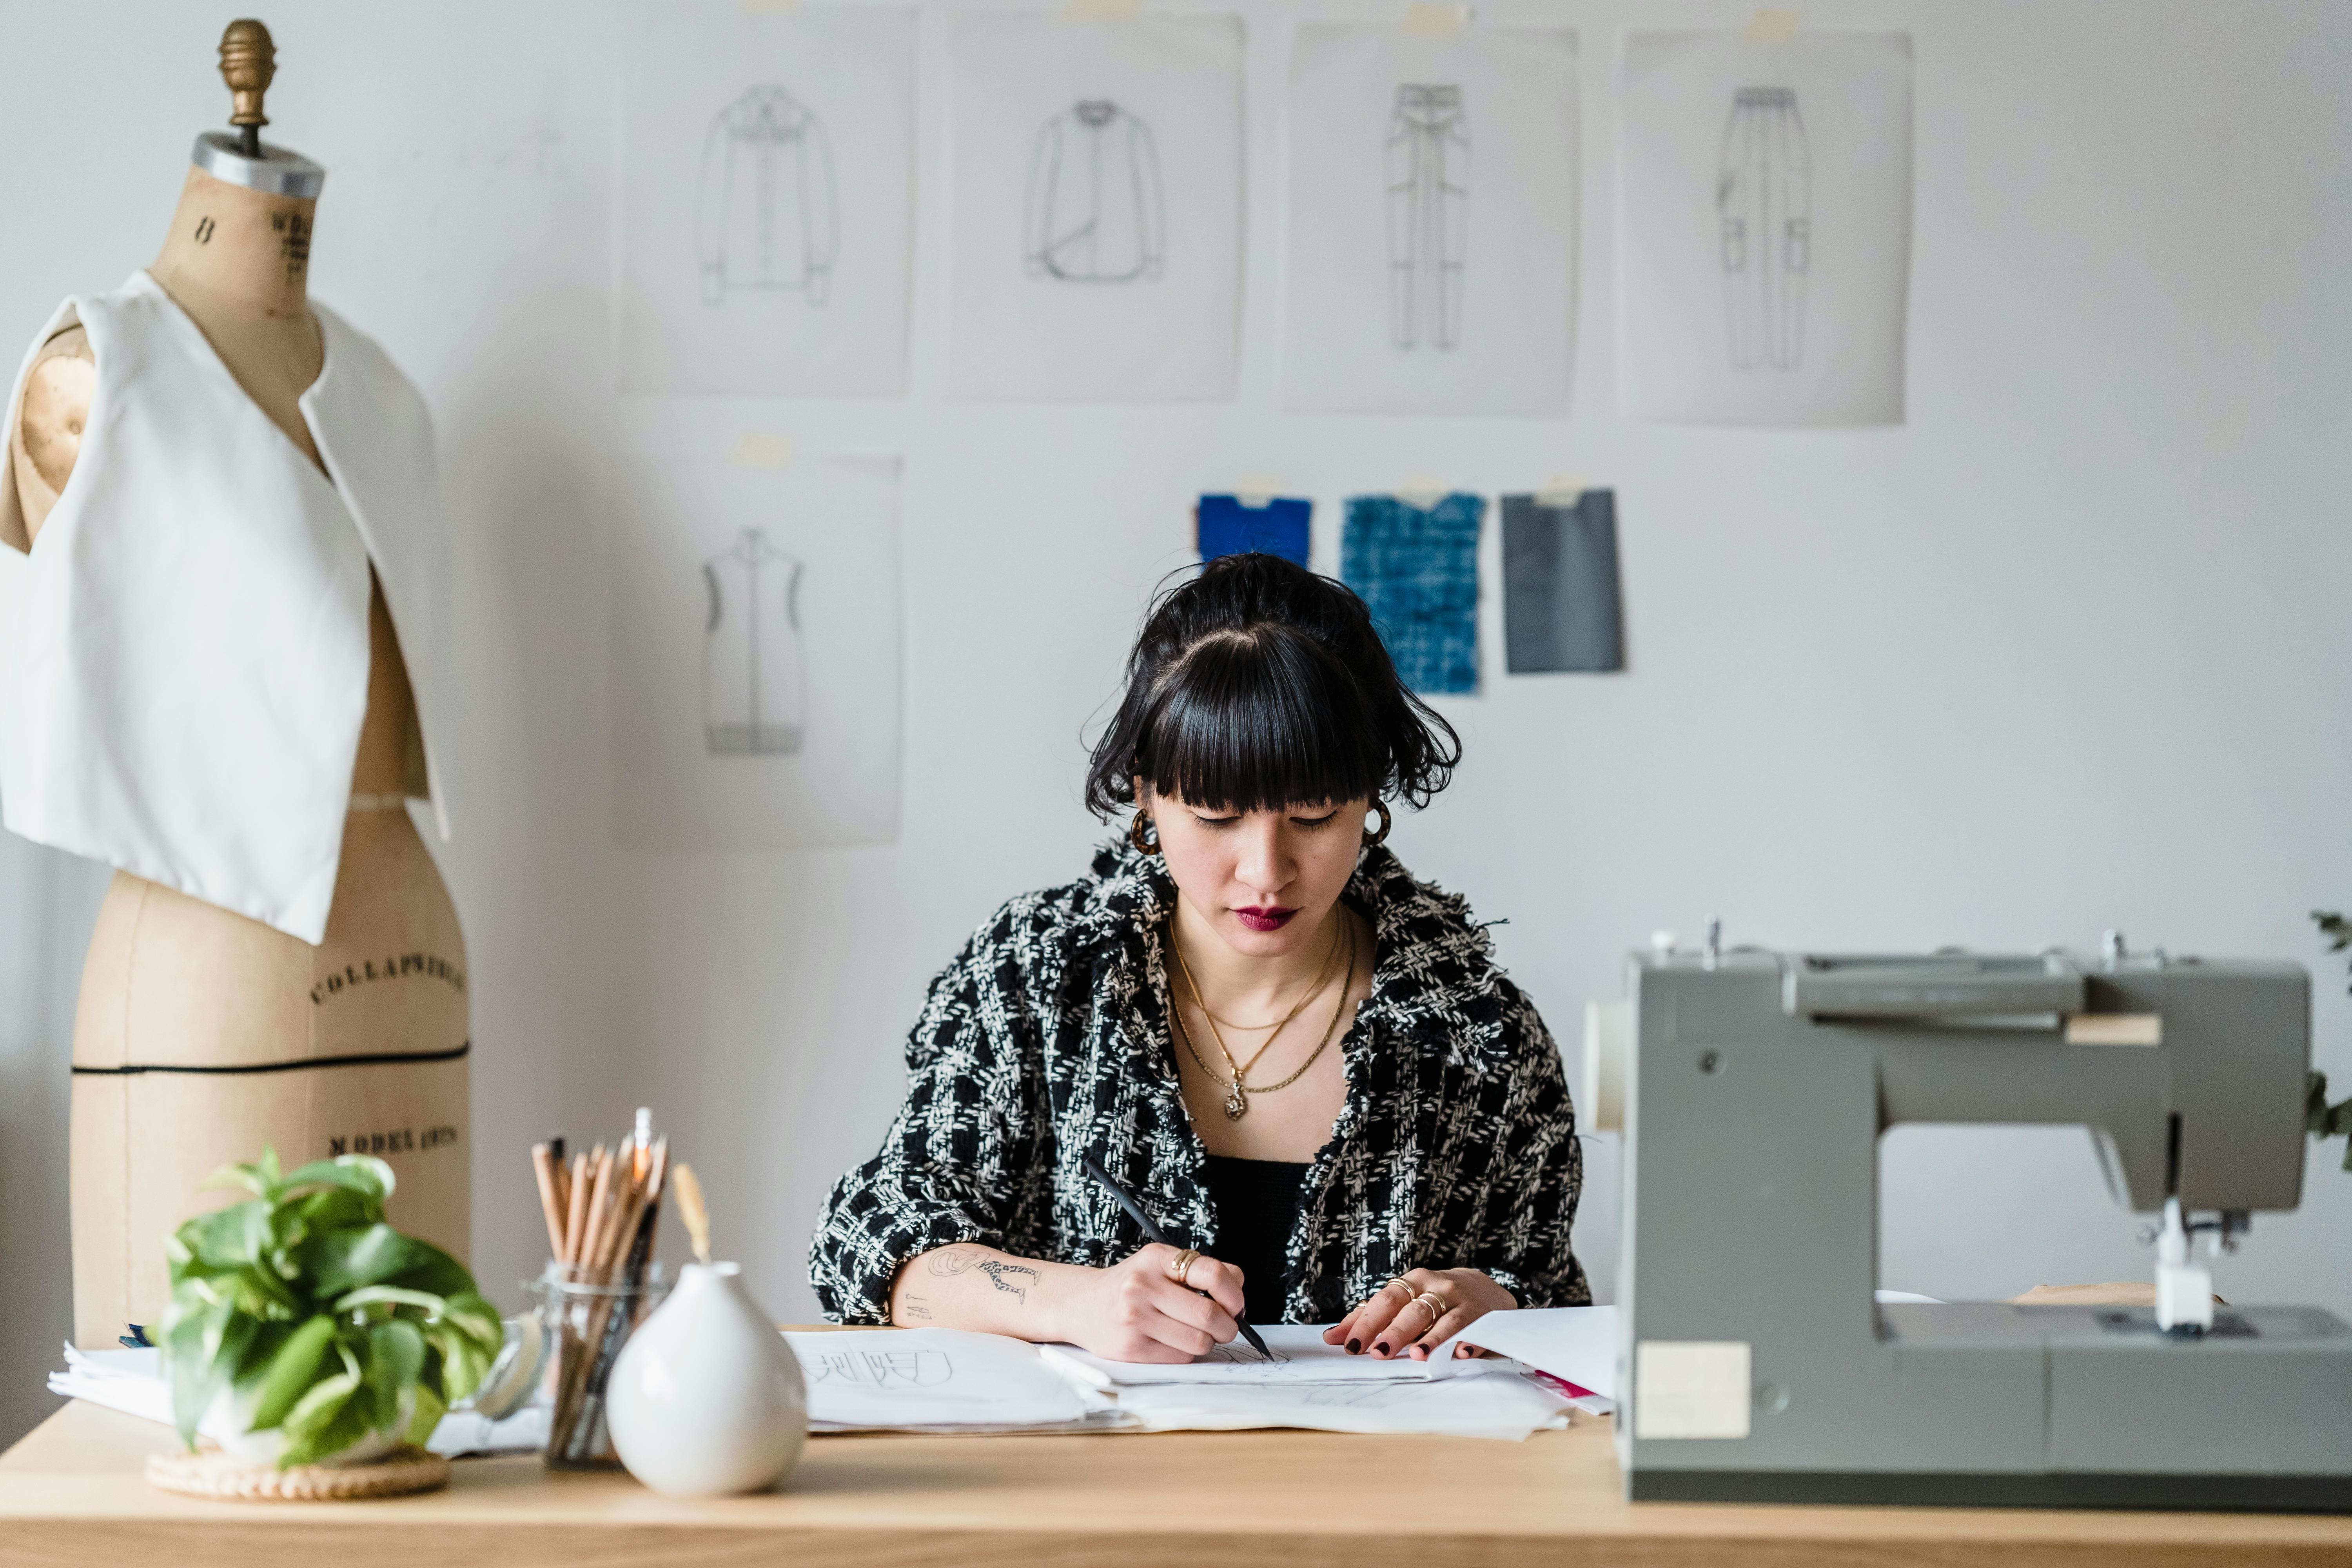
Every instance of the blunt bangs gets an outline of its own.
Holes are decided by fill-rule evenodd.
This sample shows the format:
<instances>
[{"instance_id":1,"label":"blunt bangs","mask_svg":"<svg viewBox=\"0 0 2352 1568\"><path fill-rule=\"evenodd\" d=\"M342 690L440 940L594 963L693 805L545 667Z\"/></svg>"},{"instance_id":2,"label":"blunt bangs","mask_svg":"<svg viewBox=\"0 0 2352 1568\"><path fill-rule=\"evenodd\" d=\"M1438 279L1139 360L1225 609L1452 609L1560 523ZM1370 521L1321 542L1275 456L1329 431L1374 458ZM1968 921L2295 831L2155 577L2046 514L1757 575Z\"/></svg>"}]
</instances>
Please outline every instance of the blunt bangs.
<instances>
[{"instance_id":1,"label":"blunt bangs","mask_svg":"<svg viewBox=\"0 0 2352 1568\"><path fill-rule=\"evenodd\" d=\"M1160 794L1218 811L1250 811L1372 797L1383 771L1361 691L1350 675L1327 650L1284 626L1262 626L1203 638L1169 675L1146 726L1136 771Z\"/></svg>"}]
</instances>

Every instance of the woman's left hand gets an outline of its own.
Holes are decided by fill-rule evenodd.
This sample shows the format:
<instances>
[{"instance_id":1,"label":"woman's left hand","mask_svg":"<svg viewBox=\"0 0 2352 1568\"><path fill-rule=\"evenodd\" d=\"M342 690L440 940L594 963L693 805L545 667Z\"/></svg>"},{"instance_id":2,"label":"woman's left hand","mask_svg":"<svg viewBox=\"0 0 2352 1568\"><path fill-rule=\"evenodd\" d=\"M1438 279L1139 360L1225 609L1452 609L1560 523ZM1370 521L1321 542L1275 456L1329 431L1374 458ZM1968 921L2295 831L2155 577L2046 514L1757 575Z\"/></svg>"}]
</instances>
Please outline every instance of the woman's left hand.
<instances>
[{"instance_id":1,"label":"woman's left hand","mask_svg":"<svg viewBox=\"0 0 2352 1568\"><path fill-rule=\"evenodd\" d=\"M1516 1297L1485 1273L1468 1268L1439 1270L1414 1268L1385 1284L1323 1335L1328 1343L1345 1346L1349 1352L1426 1360L1431 1351L1489 1311L1516 1309ZM1480 1353L1468 1344L1454 1345L1457 1359Z\"/></svg>"}]
</instances>

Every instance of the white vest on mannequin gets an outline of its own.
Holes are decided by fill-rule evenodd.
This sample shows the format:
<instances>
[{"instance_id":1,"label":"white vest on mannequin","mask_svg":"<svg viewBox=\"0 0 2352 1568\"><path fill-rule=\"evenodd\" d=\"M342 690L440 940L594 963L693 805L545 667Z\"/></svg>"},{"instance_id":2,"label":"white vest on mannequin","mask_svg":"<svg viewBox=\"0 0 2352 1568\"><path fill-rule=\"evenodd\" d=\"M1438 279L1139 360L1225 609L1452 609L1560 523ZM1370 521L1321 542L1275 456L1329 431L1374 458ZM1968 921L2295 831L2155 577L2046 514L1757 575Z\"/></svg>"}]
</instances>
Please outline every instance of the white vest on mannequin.
<instances>
[{"instance_id":1,"label":"white vest on mannequin","mask_svg":"<svg viewBox=\"0 0 2352 1568\"><path fill-rule=\"evenodd\" d=\"M287 1164L347 1151L383 1154L400 1179L389 1217L464 1258L469 1238L466 961L455 910L403 804L428 792L428 757L394 614L429 668L439 549L427 428L401 431L402 397L423 408L374 345L306 302L307 258L320 171L289 153L205 137L159 261L122 291L68 305L83 321L39 344L18 384L0 491L0 637L9 819L118 865L86 964L74 1048L72 1212L77 1342L110 1345L127 1321L153 1322L166 1296L163 1237L184 1217L232 1197L198 1190L212 1170L274 1144ZM231 574L222 593L278 612L310 590L311 623L273 657L253 626L210 624L229 645L184 650L205 682L173 689L158 648L208 629L198 575L172 587L122 552L169 554ZM267 34L240 22L222 46L245 114L257 47L267 86ZM123 497L167 495L181 471L205 503L161 511ZM124 623L114 663L104 653L107 622L155 605L176 612ZM182 767L211 720L222 752ZM26 747L29 709L57 745ZM113 602L127 584L152 595L148 606ZM71 786L51 784L60 752Z\"/></svg>"}]
</instances>

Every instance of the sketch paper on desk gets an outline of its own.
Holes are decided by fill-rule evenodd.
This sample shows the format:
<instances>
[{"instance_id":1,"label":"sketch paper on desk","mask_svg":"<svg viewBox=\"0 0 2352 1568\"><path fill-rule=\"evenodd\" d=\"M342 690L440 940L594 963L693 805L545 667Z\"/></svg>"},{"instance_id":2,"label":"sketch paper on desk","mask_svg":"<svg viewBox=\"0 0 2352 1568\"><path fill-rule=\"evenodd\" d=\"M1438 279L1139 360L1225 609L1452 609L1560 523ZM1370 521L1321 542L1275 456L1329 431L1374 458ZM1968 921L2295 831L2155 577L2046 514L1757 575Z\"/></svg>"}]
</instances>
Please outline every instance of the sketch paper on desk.
<instances>
[{"instance_id":1,"label":"sketch paper on desk","mask_svg":"<svg viewBox=\"0 0 2352 1568\"><path fill-rule=\"evenodd\" d=\"M898 460L800 457L781 467L749 466L713 458L625 460L615 476L611 559L611 825L614 842L625 850L738 850L891 841L898 829L901 640Z\"/></svg>"},{"instance_id":2,"label":"sketch paper on desk","mask_svg":"<svg viewBox=\"0 0 2352 1568\"><path fill-rule=\"evenodd\" d=\"M976 400L1181 401L1230 398L1237 372L1241 266L1242 26L1237 17L1213 16L1074 22L1049 14L961 13L952 22L948 387L951 395Z\"/></svg>"},{"instance_id":3,"label":"sketch paper on desk","mask_svg":"<svg viewBox=\"0 0 2352 1568\"><path fill-rule=\"evenodd\" d=\"M1382 1359L1367 1354L1349 1355L1342 1347L1324 1343L1322 1325L1276 1324L1257 1326L1271 1353L1262 1358L1242 1340L1218 1346L1192 1363L1169 1364L1113 1362L1066 1343L1041 1347L1040 1354L1057 1369L1090 1386L1104 1389L1176 1384L1260 1385L1403 1382L1421 1383L1482 1373L1487 1365L1477 1361Z\"/></svg>"},{"instance_id":4,"label":"sketch paper on desk","mask_svg":"<svg viewBox=\"0 0 2352 1568\"><path fill-rule=\"evenodd\" d=\"M623 73L622 388L629 392L798 395L898 394L905 391L911 278L915 17L912 10L854 7L782 9L640 0L626 9L627 67Z\"/></svg>"},{"instance_id":5,"label":"sketch paper on desk","mask_svg":"<svg viewBox=\"0 0 2352 1568\"><path fill-rule=\"evenodd\" d=\"M1911 225L1912 53L1908 34L1808 33L1768 42L1732 33L1633 32L1627 39L1622 95L1619 362L1622 411L1633 417L1717 424L1825 426L1902 423L1904 367Z\"/></svg>"},{"instance_id":6,"label":"sketch paper on desk","mask_svg":"<svg viewBox=\"0 0 2352 1568\"><path fill-rule=\"evenodd\" d=\"M1173 1384L1124 1387L1118 1392L1118 1408L1150 1430L1233 1430L1265 1427L1286 1427L1364 1433L1448 1435L1519 1440L1538 1430L1566 1426L1569 1399L1523 1376L1503 1373L1435 1380L1302 1384L1290 1385Z\"/></svg>"},{"instance_id":7,"label":"sketch paper on desk","mask_svg":"<svg viewBox=\"0 0 2352 1568\"><path fill-rule=\"evenodd\" d=\"M1576 289L1578 39L1572 29L1475 26L1447 37L1409 34L1393 26L1302 23L1294 34L1288 111L1286 405L1302 412L1552 414L1566 411L1571 392Z\"/></svg>"},{"instance_id":8,"label":"sketch paper on desk","mask_svg":"<svg viewBox=\"0 0 2352 1568\"><path fill-rule=\"evenodd\" d=\"M787 1332L784 1336L802 1365L812 1426L830 1430L878 1429L971 1430L1076 1426L1088 1424L1090 1403L1076 1387L1045 1365L1034 1346L1003 1336L941 1329Z\"/></svg>"},{"instance_id":9,"label":"sketch paper on desk","mask_svg":"<svg viewBox=\"0 0 2352 1568\"><path fill-rule=\"evenodd\" d=\"M1484 1349L1515 1359L1611 1400L1616 1393L1617 1309L1612 1305L1575 1308L1513 1310L1487 1313L1457 1337Z\"/></svg>"}]
</instances>

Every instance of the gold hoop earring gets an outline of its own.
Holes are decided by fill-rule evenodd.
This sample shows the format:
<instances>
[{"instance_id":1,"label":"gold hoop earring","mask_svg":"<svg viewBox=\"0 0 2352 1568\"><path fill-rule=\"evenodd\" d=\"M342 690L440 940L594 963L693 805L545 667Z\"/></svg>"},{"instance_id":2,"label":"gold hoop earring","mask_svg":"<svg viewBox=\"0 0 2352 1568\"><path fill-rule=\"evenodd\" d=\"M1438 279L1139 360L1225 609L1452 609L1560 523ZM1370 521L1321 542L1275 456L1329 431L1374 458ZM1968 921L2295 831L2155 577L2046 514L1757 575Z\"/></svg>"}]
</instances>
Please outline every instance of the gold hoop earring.
<instances>
[{"instance_id":1,"label":"gold hoop earring","mask_svg":"<svg viewBox=\"0 0 2352 1568\"><path fill-rule=\"evenodd\" d=\"M1148 856L1157 856L1162 852L1156 832L1156 826L1150 838L1146 837L1146 826L1151 826L1151 819L1139 808L1132 817L1129 837L1139 853Z\"/></svg>"},{"instance_id":2,"label":"gold hoop earring","mask_svg":"<svg viewBox=\"0 0 2352 1568\"><path fill-rule=\"evenodd\" d=\"M1376 799L1372 804L1372 809L1380 815L1380 825L1377 831L1367 836L1364 842L1366 847L1378 847L1385 841L1392 826L1392 818L1390 809L1383 801Z\"/></svg>"}]
</instances>

